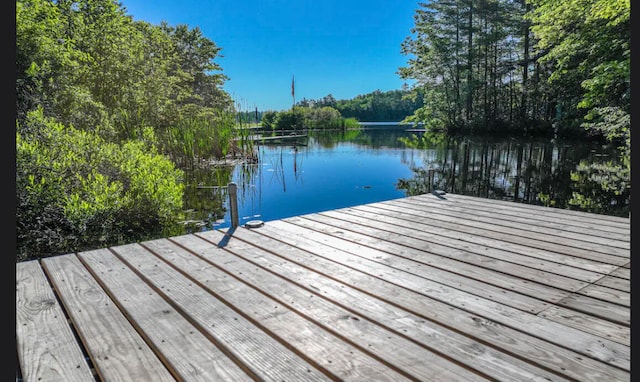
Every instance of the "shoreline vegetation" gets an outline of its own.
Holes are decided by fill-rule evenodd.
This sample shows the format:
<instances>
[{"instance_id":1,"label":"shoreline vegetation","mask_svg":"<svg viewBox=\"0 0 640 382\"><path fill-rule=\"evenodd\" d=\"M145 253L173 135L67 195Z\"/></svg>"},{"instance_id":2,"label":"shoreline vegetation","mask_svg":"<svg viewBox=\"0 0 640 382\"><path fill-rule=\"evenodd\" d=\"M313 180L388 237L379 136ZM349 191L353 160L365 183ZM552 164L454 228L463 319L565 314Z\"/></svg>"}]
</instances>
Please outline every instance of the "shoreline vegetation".
<instances>
[{"instance_id":1,"label":"shoreline vegetation","mask_svg":"<svg viewBox=\"0 0 640 382\"><path fill-rule=\"evenodd\" d=\"M185 170L205 165L225 168L215 170L217 184L228 184L233 172L219 163L257 160L252 139L255 129L295 131L360 128L359 121L395 120L427 130L412 141L414 145L428 144L438 136L514 134L520 136L559 138L568 136L599 140L618 147L620 157L605 166L581 163L571 175L576 185L573 207L587 210L604 201L592 199L587 190L598 188L630 200L630 4L629 0L497 1L483 3L436 0L419 4L414 17L415 27L400 48L409 60L397 75L415 83L403 90L376 91L347 100L336 100L331 94L318 100L304 99L285 111L250 111L222 89L227 78L218 62L221 49L197 27L135 21L118 1L108 0L53 1L47 0L16 0L16 187L17 261L183 234L189 215L183 208L185 186L190 185Z\"/></svg>"}]
</instances>

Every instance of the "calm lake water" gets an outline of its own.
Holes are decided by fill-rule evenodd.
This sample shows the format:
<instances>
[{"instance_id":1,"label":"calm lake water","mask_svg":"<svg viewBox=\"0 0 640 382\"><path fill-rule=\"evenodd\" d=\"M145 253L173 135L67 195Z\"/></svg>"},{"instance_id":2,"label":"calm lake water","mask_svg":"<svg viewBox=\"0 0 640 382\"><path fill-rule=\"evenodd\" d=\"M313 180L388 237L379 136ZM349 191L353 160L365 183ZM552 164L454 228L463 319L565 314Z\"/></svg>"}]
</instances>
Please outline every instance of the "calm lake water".
<instances>
[{"instance_id":1,"label":"calm lake water","mask_svg":"<svg viewBox=\"0 0 640 382\"><path fill-rule=\"evenodd\" d=\"M189 210L190 231L222 228L230 226L226 188L222 187L232 181L238 185L239 224L252 220L270 221L310 213L393 199L428 192L434 188L450 192L542 204L539 194L550 195L560 208L572 194L571 172L580 161L603 161L613 153L603 145L543 140L534 142L511 139L469 139L434 143L424 150L407 147L399 138L410 138L415 133L402 126L377 126L364 126L360 131L311 132L307 137L274 143L257 145L258 163L216 167L212 169L187 172L185 204ZM625 215L624 205L609 214ZM431 182L428 169L432 169Z\"/></svg>"}]
</instances>

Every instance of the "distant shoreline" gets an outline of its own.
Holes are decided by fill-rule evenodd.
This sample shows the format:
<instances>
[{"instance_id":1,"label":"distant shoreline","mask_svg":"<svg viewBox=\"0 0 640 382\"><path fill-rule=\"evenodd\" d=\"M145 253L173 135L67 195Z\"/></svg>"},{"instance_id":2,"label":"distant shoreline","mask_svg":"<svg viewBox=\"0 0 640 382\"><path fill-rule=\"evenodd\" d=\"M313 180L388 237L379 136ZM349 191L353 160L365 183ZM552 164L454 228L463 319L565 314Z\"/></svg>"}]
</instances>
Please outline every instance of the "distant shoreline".
<instances>
[{"instance_id":1,"label":"distant shoreline","mask_svg":"<svg viewBox=\"0 0 640 382\"><path fill-rule=\"evenodd\" d=\"M368 122L364 121L364 122L359 121L358 123L361 125L399 125L402 123L400 122Z\"/></svg>"}]
</instances>

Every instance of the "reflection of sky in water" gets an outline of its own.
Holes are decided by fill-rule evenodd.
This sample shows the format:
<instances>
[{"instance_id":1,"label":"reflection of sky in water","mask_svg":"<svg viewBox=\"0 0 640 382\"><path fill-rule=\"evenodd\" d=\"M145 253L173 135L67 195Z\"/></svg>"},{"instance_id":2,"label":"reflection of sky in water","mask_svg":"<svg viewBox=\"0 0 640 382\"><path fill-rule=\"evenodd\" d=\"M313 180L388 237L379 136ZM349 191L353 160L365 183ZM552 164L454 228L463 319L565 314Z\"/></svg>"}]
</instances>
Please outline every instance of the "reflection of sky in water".
<instances>
[{"instance_id":1,"label":"reflection of sky in water","mask_svg":"<svg viewBox=\"0 0 640 382\"><path fill-rule=\"evenodd\" d=\"M406 196L404 191L396 189L396 184L399 178L412 176L411 165L420 166L426 151L400 148L385 148L371 149L351 143L339 143L331 148L323 148L316 145L303 146L296 149L292 146L260 147L260 163L254 166L254 171L249 183L241 184L243 179L238 179L238 171L234 175L234 180L238 185L238 207L241 226L249 220L261 220L266 221L310 213L398 198ZM227 226L230 219L227 213L224 218L224 222L215 228Z\"/></svg>"},{"instance_id":2,"label":"reflection of sky in water","mask_svg":"<svg viewBox=\"0 0 640 382\"><path fill-rule=\"evenodd\" d=\"M338 139L309 137L308 145L259 146L259 163L243 170L239 165L234 171L233 180L238 186L239 223L243 225L250 220L270 221L288 217L405 197L405 191L395 188L401 178L406 188L408 179L419 185L417 192L426 192L428 168L434 168L434 187L447 186L446 191L450 192L454 180L457 194L465 186L468 194L486 197L490 193L513 199L514 189L518 185L517 195L521 200L527 193L532 198L545 189L537 190L537 186L550 184L561 194L565 187L570 187L570 173L581 160L608 159L597 156L607 152L603 147L575 144L557 144L548 141L530 142L506 139L487 144L472 142L467 150L467 143L431 149L408 149L397 138L411 136L401 126L391 129L364 131L347 142L334 143ZM229 227L230 218L228 212L222 219L218 219L212 228ZM423 169L417 174L413 168ZM467 163L465 171L463 163Z\"/></svg>"}]
</instances>

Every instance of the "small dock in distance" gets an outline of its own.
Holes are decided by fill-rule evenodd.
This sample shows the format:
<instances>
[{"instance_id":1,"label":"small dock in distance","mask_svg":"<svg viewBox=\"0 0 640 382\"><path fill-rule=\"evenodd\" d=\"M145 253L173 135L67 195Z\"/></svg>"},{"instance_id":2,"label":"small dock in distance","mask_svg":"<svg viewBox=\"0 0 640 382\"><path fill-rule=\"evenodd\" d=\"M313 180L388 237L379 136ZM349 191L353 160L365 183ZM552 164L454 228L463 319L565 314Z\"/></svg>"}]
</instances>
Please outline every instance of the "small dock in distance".
<instances>
[{"instance_id":1,"label":"small dock in distance","mask_svg":"<svg viewBox=\"0 0 640 382\"><path fill-rule=\"evenodd\" d=\"M250 135L242 139L249 141L260 143L277 145L278 144L286 144L307 145L308 133L293 132L282 134L268 135L258 134ZM237 141L241 139L236 139Z\"/></svg>"},{"instance_id":2,"label":"small dock in distance","mask_svg":"<svg viewBox=\"0 0 640 382\"><path fill-rule=\"evenodd\" d=\"M293 140L301 138L306 138L309 136L306 134L287 134L289 135L285 135L263 136L255 136L250 138L251 140L260 142L269 141L286 141Z\"/></svg>"},{"instance_id":3,"label":"small dock in distance","mask_svg":"<svg viewBox=\"0 0 640 382\"><path fill-rule=\"evenodd\" d=\"M16 329L19 376L24 382L73 381L463 381L630 381L631 358L630 329L630 219L451 194L426 194L270 221L258 228L234 227L16 263Z\"/></svg>"}]
</instances>

